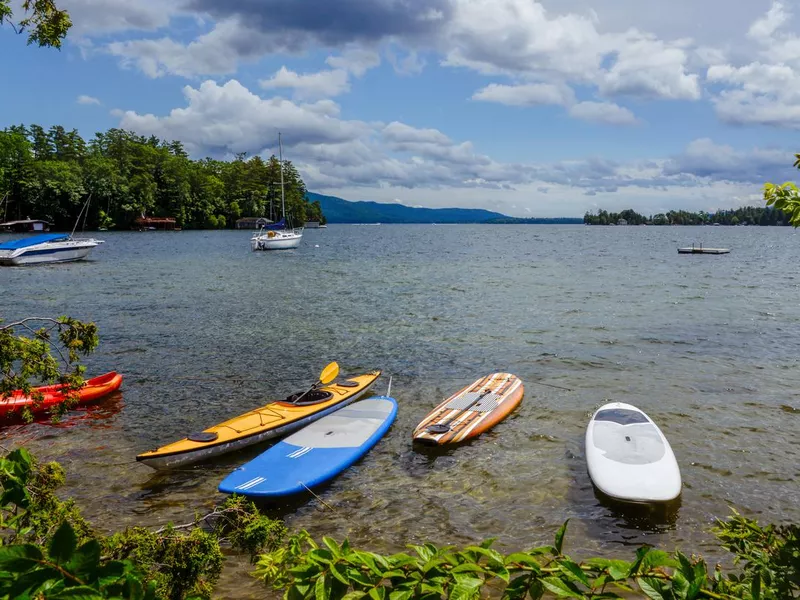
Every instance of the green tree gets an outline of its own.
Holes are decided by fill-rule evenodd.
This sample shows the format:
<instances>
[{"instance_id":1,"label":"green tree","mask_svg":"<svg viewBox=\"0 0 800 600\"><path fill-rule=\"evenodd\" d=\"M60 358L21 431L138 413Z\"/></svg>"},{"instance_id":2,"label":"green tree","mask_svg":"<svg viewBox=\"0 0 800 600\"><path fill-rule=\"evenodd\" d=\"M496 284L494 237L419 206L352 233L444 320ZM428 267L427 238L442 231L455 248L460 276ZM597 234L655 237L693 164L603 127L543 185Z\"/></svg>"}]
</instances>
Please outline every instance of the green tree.
<instances>
[{"instance_id":1,"label":"green tree","mask_svg":"<svg viewBox=\"0 0 800 600\"><path fill-rule=\"evenodd\" d=\"M21 7L23 13L21 19L15 22L12 6L12 0L0 0L0 25L8 24L18 33L28 32L28 44L36 44L41 47L51 47L60 48L72 24L69 14L65 11L58 8L53 0L23 0Z\"/></svg>"}]
</instances>

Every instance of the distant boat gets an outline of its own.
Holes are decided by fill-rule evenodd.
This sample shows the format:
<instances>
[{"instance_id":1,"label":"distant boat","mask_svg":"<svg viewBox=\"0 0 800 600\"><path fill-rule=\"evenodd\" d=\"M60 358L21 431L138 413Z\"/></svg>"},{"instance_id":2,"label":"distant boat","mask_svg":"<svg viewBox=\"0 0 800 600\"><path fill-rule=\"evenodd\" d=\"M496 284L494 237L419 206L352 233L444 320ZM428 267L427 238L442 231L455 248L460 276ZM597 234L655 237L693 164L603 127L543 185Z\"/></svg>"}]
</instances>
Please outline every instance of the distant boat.
<instances>
[{"instance_id":1,"label":"distant boat","mask_svg":"<svg viewBox=\"0 0 800 600\"><path fill-rule=\"evenodd\" d=\"M281 180L282 216L281 220L277 223L264 226L256 233L251 237L251 247L252 251L267 250L291 249L299 246L302 239L303 228L288 228L286 221L286 214L284 180L283 168L281 134L279 132L279 160Z\"/></svg>"},{"instance_id":2,"label":"distant boat","mask_svg":"<svg viewBox=\"0 0 800 600\"><path fill-rule=\"evenodd\" d=\"M83 213L87 210L91 198L90 194L78 215L72 234L55 234L49 233L36 235L7 242L0 244L0 266L20 266L74 261L85 259L93 249L105 241L91 238L72 238Z\"/></svg>"},{"instance_id":3,"label":"distant boat","mask_svg":"<svg viewBox=\"0 0 800 600\"><path fill-rule=\"evenodd\" d=\"M74 239L68 234L41 234L0 244L0 266L20 266L36 264L76 261L86 258L93 249L105 241L88 238L84 239Z\"/></svg>"}]
</instances>

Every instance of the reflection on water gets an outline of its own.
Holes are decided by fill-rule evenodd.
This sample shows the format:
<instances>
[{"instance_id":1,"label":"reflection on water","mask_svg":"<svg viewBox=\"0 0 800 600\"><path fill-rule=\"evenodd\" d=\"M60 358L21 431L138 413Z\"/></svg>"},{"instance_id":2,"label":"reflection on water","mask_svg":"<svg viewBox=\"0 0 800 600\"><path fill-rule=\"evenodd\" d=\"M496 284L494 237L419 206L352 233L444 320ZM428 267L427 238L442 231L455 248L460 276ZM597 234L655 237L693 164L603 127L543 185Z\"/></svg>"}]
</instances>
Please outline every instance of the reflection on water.
<instances>
[{"instance_id":1,"label":"reflection on water","mask_svg":"<svg viewBox=\"0 0 800 600\"><path fill-rule=\"evenodd\" d=\"M1 269L2 318L65 314L98 322L102 344L88 362L90 374L116 369L125 375L121 394L69 416L59 426L43 423L3 430L4 444L24 442L44 458L61 460L68 472L67 490L101 527L186 521L223 499L216 485L231 470L267 448L268 444L166 475L135 462L135 455L310 385L323 365L337 359L345 376L380 368L385 373L374 389L382 394L391 374L400 412L391 430L368 455L316 494L271 505L264 510L316 535L349 536L353 543L388 553L422 540L463 545L494 536L505 551L551 542L554 531L569 517L568 550L577 557L600 551L628 555L630 543L717 552L709 530L714 517L728 515L729 505L765 521L800 519L797 482L800 477L800 370L800 286L798 233L785 228L482 226L332 226L326 230L308 230L298 251L253 254L249 249L249 232L107 233L107 242L83 264ZM662 517L599 500L584 467L583 436L592 411L611 399L638 405L660 425L679 461L684 482L681 505ZM410 438L415 425L441 400L484 374L509 371L523 379L526 397L512 415L483 436L453 449L414 447ZM264 596L257 583L244 576L248 562L232 556L219 597ZM694 241L733 249L724 256L680 256L675 249Z\"/></svg>"}]
</instances>

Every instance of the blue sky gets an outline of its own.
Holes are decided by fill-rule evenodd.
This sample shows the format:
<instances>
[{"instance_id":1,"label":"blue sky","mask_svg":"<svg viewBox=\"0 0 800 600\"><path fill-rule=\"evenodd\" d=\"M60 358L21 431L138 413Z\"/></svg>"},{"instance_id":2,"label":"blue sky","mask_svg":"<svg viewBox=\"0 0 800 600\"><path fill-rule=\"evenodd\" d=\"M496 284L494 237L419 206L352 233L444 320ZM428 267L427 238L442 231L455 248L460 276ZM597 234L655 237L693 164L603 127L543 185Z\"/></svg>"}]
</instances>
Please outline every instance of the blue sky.
<instances>
[{"instance_id":1,"label":"blue sky","mask_svg":"<svg viewBox=\"0 0 800 600\"><path fill-rule=\"evenodd\" d=\"M482 207L520 216L580 216L587 210L632 208L650 214L671 209L709 210L759 203L763 181L793 179L794 140L800 124L800 36L796 35L800 2L755 0L737 5L719 0L675 0L668 4L646 0L372 0L60 0L76 23L62 51L30 47L7 26L0 28L0 54L7 57L0 100L0 126L35 123L76 128L86 137L113 126L182 141L194 157L273 153L279 129L283 134L286 156L298 166L311 190L355 200L399 201L408 205Z\"/></svg>"}]
</instances>

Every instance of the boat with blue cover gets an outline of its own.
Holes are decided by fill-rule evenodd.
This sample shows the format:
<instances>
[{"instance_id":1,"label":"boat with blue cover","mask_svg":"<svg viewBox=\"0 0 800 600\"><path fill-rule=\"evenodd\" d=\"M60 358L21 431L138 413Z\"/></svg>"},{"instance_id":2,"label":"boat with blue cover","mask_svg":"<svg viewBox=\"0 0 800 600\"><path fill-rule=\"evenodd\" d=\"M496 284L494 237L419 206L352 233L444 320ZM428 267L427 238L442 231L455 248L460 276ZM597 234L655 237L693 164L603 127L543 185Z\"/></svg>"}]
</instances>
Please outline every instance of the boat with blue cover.
<instances>
[{"instance_id":1,"label":"boat with blue cover","mask_svg":"<svg viewBox=\"0 0 800 600\"><path fill-rule=\"evenodd\" d=\"M279 442L257 457L233 471L219 485L219 492L256 497L276 497L289 496L306 491L330 480L356 462L378 443L391 426L397 414L397 401L389 396L377 396L356 402L314 422Z\"/></svg>"},{"instance_id":2,"label":"boat with blue cover","mask_svg":"<svg viewBox=\"0 0 800 600\"><path fill-rule=\"evenodd\" d=\"M94 248L104 241L89 238L81 239L75 239L69 234L55 234L49 233L36 235L3 243L0 243L0 266L14 266L75 261L85 259Z\"/></svg>"}]
</instances>

